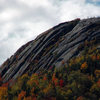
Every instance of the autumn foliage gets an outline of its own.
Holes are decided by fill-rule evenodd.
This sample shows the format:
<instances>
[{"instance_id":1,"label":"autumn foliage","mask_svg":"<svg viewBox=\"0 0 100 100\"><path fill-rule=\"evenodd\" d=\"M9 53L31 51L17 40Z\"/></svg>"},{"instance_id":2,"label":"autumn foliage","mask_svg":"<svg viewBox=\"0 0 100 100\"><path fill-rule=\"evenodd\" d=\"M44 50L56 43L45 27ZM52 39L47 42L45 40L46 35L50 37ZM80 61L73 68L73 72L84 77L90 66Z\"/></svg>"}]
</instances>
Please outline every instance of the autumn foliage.
<instances>
[{"instance_id":1,"label":"autumn foliage","mask_svg":"<svg viewBox=\"0 0 100 100\"><path fill-rule=\"evenodd\" d=\"M8 96L8 88L6 87L0 87L0 100L7 100Z\"/></svg>"},{"instance_id":2,"label":"autumn foliage","mask_svg":"<svg viewBox=\"0 0 100 100\"><path fill-rule=\"evenodd\" d=\"M85 62L81 65L81 69L87 69L88 67L87 62Z\"/></svg>"},{"instance_id":3,"label":"autumn foliage","mask_svg":"<svg viewBox=\"0 0 100 100\"><path fill-rule=\"evenodd\" d=\"M25 91L21 91L21 92L18 96L18 100L20 100L24 99L24 98L26 94L26 92Z\"/></svg>"},{"instance_id":4,"label":"autumn foliage","mask_svg":"<svg viewBox=\"0 0 100 100\"><path fill-rule=\"evenodd\" d=\"M84 100L82 96L81 96L76 99L78 100Z\"/></svg>"},{"instance_id":5,"label":"autumn foliage","mask_svg":"<svg viewBox=\"0 0 100 100\"><path fill-rule=\"evenodd\" d=\"M91 49L87 49L81 53L83 54L81 56L75 57L71 59L67 62L62 60L61 67L59 68L52 66L48 69L50 70L43 70L42 68L42 71L38 73L34 73L30 76L29 77L28 73L23 75L17 79L17 80L11 87L10 84L11 81L7 82L9 83L3 83L3 81L0 75L0 100L99 100L100 98L100 51L97 50L93 47L89 48ZM90 44L87 42L84 44L87 46Z\"/></svg>"}]
</instances>

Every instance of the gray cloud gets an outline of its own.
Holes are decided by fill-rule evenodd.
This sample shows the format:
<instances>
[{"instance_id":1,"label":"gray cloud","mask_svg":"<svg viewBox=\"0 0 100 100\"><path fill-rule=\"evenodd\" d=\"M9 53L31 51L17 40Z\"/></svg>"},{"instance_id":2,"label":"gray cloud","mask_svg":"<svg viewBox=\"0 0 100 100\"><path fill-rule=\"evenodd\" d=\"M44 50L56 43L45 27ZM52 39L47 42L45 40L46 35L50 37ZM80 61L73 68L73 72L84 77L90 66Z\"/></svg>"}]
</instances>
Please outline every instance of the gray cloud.
<instances>
[{"instance_id":1,"label":"gray cloud","mask_svg":"<svg viewBox=\"0 0 100 100\"><path fill-rule=\"evenodd\" d=\"M0 40L0 64L9 57L22 45L31 40L32 40L39 34L55 25L63 21L68 21L77 18L77 17L84 18L98 16L100 16L99 10L100 12L100 6L95 4L100 1L98 0L92 0L92 2L88 2L88 0L41 0L43 1L37 0L0 0Z\"/></svg>"}]
</instances>

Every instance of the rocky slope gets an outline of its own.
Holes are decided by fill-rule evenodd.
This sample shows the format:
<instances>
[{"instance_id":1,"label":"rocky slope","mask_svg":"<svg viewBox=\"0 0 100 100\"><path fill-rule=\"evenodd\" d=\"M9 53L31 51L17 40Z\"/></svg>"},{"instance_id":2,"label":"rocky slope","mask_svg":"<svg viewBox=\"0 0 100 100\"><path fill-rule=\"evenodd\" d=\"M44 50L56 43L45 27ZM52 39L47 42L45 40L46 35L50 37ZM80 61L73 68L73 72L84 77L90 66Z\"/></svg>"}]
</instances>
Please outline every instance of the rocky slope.
<instances>
[{"instance_id":1,"label":"rocky slope","mask_svg":"<svg viewBox=\"0 0 100 100\"><path fill-rule=\"evenodd\" d=\"M76 56L80 55L84 47L84 43L94 40L92 41L97 40L98 44L99 43L100 37L100 18L92 18L88 19L83 19L85 20L76 19L72 21L68 22L62 23L54 27L39 35L35 40L31 41L24 45L13 55L6 61L4 62L0 68L0 72L3 79L3 82L6 82L10 80L11 79L15 80L18 77L27 72L28 73L31 75L32 73L37 72L38 72L44 68L46 70L53 67L53 66L60 67L63 61L67 63L68 60L73 57Z\"/></svg>"}]
</instances>

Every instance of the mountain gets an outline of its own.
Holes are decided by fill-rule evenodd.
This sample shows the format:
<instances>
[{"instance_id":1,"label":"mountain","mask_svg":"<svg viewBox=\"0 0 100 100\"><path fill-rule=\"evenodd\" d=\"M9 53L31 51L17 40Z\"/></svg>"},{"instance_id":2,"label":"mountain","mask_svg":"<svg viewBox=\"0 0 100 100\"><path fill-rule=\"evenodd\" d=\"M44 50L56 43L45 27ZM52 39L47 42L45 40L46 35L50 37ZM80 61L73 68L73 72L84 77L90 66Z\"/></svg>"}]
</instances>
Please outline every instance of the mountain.
<instances>
[{"instance_id":1,"label":"mountain","mask_svg":"<svg viewBox=\"0 0 100 100\"><path fill-rule=\"evenodd\" d=\"M14 55L13 55L3 63L0 67L0 100L100 100L100 18L93 18L85 19L81 20L80 18L67 22L62 23L46 31L39 35L36 39L29 42L24 45L16 51Z\"/></svg>"},{"instance_id":2,"label":"mountain","mask_svg":"<svg viewBox=\"0 0 100 100\"><path fill-rule=\"evenodd\" d=\"M13 55L2 64L0 68L0 73L2 77L4 83L12 79L12 80L16 80L17 78L25 73L27 73L30 75L36 72L37 73L43 69L47 70L53 67L57 67L59 68L62 64L62 62L66 62L66 65L69 60L70 59L81 54L84 49L86 43L97 40L96 41L96 43L99 43L100 37L100 18L92 18L80 20L79 18L68 22L66 22L62 23L44 32L38 36L37 37L36 39L31 41L27 43L17 50L15 54ZM98 45L97 48L100 48L100 45Z\"/></svg>"}]
</instances>

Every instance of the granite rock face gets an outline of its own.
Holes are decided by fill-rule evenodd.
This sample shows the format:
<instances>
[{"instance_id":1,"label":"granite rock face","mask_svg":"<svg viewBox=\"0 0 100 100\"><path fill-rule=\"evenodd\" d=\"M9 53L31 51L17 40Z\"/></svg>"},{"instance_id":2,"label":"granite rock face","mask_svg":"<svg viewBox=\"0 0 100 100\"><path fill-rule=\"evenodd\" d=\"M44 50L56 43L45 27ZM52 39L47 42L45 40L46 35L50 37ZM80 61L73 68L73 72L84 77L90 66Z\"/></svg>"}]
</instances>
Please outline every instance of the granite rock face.
<instances>
[{"instance_id":1,"label":"granite rock face","mask_svg":"<svg viewBox=\"0 0 100 100\"><path fill-rule=\"evenodd\" d=\"M29 73L30 75L35 72L38 72L44 68L46 70L54 66L59 67L61 67L63 61L67 63L67 61L71 58L75 56L78 56L82 50L82 47L80 50L80 46L85 43L83 42L90 41L96 39L99 43L100 37L100 18L92 18L88 19L83 19L85 20L76 19L72 21L62 23L54 27L39 35L36 39L31 41L24 45L13 55L2 64L0 68L0 73L3 79L3 82L6 82L10 80L11 79L15 80L18 77L25 73Z\"/></svg>"}]
</instances>

